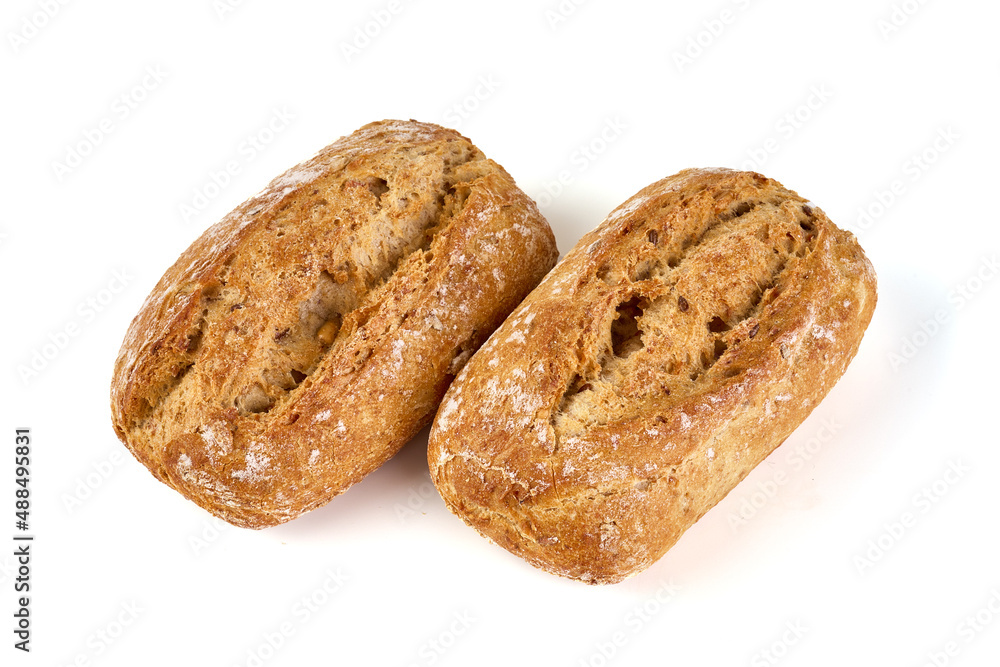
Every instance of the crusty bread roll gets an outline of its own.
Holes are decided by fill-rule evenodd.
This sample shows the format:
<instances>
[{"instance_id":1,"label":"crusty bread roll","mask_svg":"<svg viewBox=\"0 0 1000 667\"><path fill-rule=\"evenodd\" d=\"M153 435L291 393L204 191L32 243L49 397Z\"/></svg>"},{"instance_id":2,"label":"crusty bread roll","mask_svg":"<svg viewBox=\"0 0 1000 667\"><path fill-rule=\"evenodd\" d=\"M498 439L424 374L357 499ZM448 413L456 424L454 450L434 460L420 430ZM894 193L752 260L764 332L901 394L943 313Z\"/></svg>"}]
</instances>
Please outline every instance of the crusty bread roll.
<instances>
[{"instance_id":1,"label":"crusty bread roll","mask_svg":"<svg viewBox=\"0 0 1000 667\"><path fill-rule=\"evenodd\" d=\"M688 170L642 189L581 240L482 347L449 388L432 426L428 456L433 480L451 511L501 546L547 571L591 583L615 583L650 566L796 428L835 384L855 354L876 303L876 275L853 236L835 227L820 209L779 184L756 173L725 170Z\"/></svg>"},{"instance_id":2,"label":"crusty bread roll","mask_svg":"<svg viewBox=\"0 0 1000 667\"><path fill-rule=\"evenodd\" d=\"M239 526L259 528L284 522L325 503L383 463L428 422L449 383L480 344L556 262L557 252L551 231L533 201L519 190L509 175L457 132L426 123L386 121L367 125L285 173L198 238L160 280L131 324L115 365L111 399L114 428L120 439L156 477L219 517Z\"/></svg>"}]
</instances>

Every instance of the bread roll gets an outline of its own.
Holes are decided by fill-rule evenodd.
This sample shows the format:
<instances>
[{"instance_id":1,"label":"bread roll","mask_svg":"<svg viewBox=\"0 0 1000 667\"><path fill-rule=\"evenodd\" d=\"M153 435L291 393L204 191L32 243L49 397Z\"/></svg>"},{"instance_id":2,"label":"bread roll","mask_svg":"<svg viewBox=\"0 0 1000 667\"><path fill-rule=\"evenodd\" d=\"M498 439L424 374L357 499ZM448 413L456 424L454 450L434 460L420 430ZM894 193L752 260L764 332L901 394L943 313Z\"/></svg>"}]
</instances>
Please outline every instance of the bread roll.
<instances>
[{"instance_id":1,"label":"bread roll","mask_svg":"<svg viewBox=\"0 0 1000 667\"><path fill-rule=\"evenodd\" d=\"M583 238L491 337L450 387L433 423L428 456L433 480L451 510L497 544L549 572L596 584L617 582L650 566L696 521L729 492L807 417L841 376L857 350L876 303L876 277L854 236L837 228L818 207L758 173L703 169L685 171L644 188Z\"/></svg>"},{"instance_id":2,"label":"bread roll","mask_svg":"<svg viewBox=\"0 0 1000 667\"><path fill-rule=\"evenodd\" d=\"M324 504L382 464L430 420L446 388L478 346L551 268L557 257L553 234L532 200L519 190L509 175L457 132L426 123L386 121L367 125L285 173L198 238L159 281L130 326L115 365L111 399L114 429L121 440L156 477L210 512L238 526L257 528L278 524Z\"/></svg>"}]
</instances>

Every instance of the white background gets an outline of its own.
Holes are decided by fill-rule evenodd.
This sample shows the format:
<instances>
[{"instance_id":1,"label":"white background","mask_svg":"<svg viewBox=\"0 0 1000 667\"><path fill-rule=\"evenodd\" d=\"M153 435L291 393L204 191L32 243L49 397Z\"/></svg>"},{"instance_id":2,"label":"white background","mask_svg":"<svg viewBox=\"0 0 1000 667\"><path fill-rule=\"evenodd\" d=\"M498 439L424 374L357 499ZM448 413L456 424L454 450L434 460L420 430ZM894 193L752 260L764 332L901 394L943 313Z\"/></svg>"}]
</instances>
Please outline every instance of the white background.
<instances>
[{"instance_id":1,"label":"white background","mask_svg":"<svg viewBox=\"0 0 1000 667\"><path fill-rule=\"evenodd\" d=\"M702 3L570 2L468 2L433 0L351 2L74 2L7 0L1 13L3 211L0 217L4 348L0 475L0 634L3 665L433 665L993 665L1000 654L1000 451L997 434L997 276L998 8L993 2L726 0ZM196 236L280 172L365 123L384 118L413 118L456 126L539 200L564 252L619 203L647 184L691 166L753 167L814 200L837 223L856 232L879 273L879 307L859 353L842 381L791 438L649 570L615 587L590 587L538 571L478 536L448 512L428 482L424 432L391 462L327 506L284 526L257 532L229 528L151 477L116 440L109 421L108 392L114 358L131 318L164 270ZM14 428L32 428L32 653L13 650ZM228 161L239 173L221 178Z\"/></svg>"}]
</instances>

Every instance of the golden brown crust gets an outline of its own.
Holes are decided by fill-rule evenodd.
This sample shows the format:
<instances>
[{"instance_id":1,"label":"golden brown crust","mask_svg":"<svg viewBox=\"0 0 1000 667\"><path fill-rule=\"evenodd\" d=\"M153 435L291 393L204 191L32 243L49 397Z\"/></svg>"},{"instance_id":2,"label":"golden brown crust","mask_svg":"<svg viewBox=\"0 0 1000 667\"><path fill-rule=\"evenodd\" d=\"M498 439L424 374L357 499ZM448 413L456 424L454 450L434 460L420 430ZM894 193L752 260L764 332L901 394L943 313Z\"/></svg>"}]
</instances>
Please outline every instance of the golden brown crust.
<instances>
[{"instance_id":1,"label":"golden brown crust","mask_svg":"<svg viewBox=\"0 0 1000 667\"><path fill-rule=\"evenodd\" d=\"M876 302L876 275L853 236L835 227L820 209L770 179L754 173L725 170L688 170L644 188L586 235L492 336L449 388L432 427L428 454L432 478L451 510L497 544L550 572L592 583L614 583L643 570L663 555L690 526L721 499L800 424L839 379L856 352Z\"/></svg>"},{"instance_id":2,"label":"golden brown crust","mask_svg":"<svg viewBox=\"0 0 1000 667\"><path fill-rule=\"evenodd\" d=\"M154 475L209 511L236 525L258 528L283 522L325 503L383 463L427 423L451 379L480 344L553 265L557 256L553 235L534 203L519 190L508 174L455 131L415 121L383 121L365 126L279 177L196 240L160 280L133 321L116 362L111 394L113 422L117 435Z\"/></svg>"}]
</instances>

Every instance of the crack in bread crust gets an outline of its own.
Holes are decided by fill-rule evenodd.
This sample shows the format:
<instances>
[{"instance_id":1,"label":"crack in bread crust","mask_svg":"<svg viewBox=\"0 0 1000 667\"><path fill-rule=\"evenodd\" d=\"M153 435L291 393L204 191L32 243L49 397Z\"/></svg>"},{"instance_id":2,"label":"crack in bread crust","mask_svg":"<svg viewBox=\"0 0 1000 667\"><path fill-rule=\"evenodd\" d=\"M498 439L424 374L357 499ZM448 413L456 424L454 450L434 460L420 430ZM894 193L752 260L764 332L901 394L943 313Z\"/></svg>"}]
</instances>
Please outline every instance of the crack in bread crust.
<instances>
[{"instance_id":1,"label":"crack in bread crust","mask_svg":"<svg viewBox=\"0 0 1000 667\"><path fill-rule=\"evenodd\" d=\"M461 516L466 503L509 517L521 533L498 532L495 521L474 526L496 542L550 572L594 583L616 582L650 565L795 429L839 379L856 352L876 302L874 271L853 237L837 228L816 206L758 173L692 169L644 188L586 235L491 337L446 394L432 429L428 454L433 479L451 509ZM467 462L478 461L507 482L489 483Z\"/></svg>"},{"instance_id":2,"label":"crack in bread crust","mask_svg":"<svg viewBox=\"0 0 1000 667\"><path fill-rule=\"evenodd\" d=\"M240 378L230 377L230 382L241 386L227 386L231 399L225 407L236 407L240 414L267 412L293 397L299 386L324 359L361 327L380 302L372 297L382 285L391 285L395 273L415 254L427 253L436 235L443 231L465 203L447 191L453 188L456 168L475 160L484 160L483 155L457 143L455 151L462 151L456 161L444 160L444 171L436 191L412 197L418 206L401 209L395 217L374 197L407 199L410 195L396 191L382 177L357 178L345 174L343 167L311 183L312 195L305 191L272 216L259 215L240 244L230 249L231 258L240 256L243 281L237 281L231 270L231 259L203 290L195 310L202 313L188 337L189 342L181 360L182 372L167 379L164 389L153 389L156 400L139 418L135 428L142 429L149 418L162 420L172 398L187 389L196 391L200 381L198 363L205 348L201 344L208 320L217 325L210 334L236 337L228 345L252 346L257 339L263 342ZM320 242L299 232L302 208L313 218L317 207L334 220L333 236L323 250L331 256L348 255L360 232L376 238L379 247L369 255L353 256L337 264L329 263L320 269L307 298L282 309L267 294L255 293L258 268L278 266L287 255L302 256L296 246ZM281 296L302 291L317 270L306 261L290 268L301 275L280 274L276 289ZM275 314L262 330L241 325L253 316L247 309L246 305ZM347 195L348 205L338 209L329 206L326 200L339 190L359 190ZM327 322L336 323L336 332L326 346L316 336ZM372 191L372 181L381 181L383 189ZM212 367L200 375L215 373ZM263 252L248 250L257 245Z\"/></svg>"},{"instance_id":3,"label":"crack in bread crust","mask_svg":"<svg viewBox=\"0 0 1000 667\"><path fill-rule=\"evenodd\" d=\"M614 404L613 395L620 408L633 413L650 408L646 399L651 394L664 393L676 401L696 391L698 384L731 348L746 343L763 302L770 302L789 268L816 248L817 236L801 226L807 217L798 207L781 208L780 203L743 200L732 205L731 212L710 220L695 242L684 244L682 252L665 261L664 255L647 255L635 265L644 267L637 281L620 261L632 258L633 252L622 253L612 264L620 281L612 286L614 297L598 319L610 323L608 334L581 345L581 362L551 418L558 439L613 419L625 418L625 414L593 409ZM669 230L672 221L660 219L634 227L618 242L635 246L634 238L649 238L649 231ZM670 377L657 386L650 378L639 386L626 380L642 372L648 377L651 369ZM636 304L639 314L621 314L623 305ZM625 334L615 331L622 319L630 320ZM724 372L735 377L741 370L731 365ZM659 401L659 410L670 411L669 401ZM614 313L609 309L618 300ZM591 416L584 422L579 415ZM597 359L588 366L587 359Z\"/></svg>"}]
</instances>

